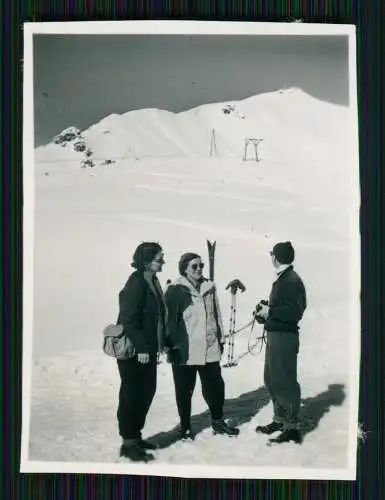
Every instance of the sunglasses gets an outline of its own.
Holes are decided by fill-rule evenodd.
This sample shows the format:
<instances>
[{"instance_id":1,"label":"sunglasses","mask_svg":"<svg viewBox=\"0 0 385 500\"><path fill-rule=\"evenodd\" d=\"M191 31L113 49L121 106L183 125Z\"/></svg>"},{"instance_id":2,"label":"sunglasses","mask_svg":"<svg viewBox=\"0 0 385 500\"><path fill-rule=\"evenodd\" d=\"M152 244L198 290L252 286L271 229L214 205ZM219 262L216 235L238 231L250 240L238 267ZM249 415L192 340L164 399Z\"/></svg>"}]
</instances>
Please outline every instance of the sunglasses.
<instances>
[{"instance_id":1,"label":"sunglasses","mask_svg":"<svg viewBox=\"0 0 385 500\"><path fill-rule=\"evenodd\" d=\"M192 264L191 267L192 270L196 271L198 268L202 270L204 267L204 263L199 263L201 264Z\"/></svg>"}]
</instances>

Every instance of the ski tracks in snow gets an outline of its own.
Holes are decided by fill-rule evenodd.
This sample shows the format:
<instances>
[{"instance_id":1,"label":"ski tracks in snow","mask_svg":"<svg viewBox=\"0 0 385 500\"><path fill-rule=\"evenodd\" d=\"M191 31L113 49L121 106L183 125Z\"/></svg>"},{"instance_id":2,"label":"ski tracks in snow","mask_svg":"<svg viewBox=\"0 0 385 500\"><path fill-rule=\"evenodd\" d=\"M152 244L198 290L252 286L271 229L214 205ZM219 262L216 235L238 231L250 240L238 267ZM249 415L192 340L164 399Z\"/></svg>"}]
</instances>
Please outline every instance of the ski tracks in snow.
<instances>
[{"instance_id":1,"label":"ski tracks in snow","mask_svg":"<svg viewBox=\"0 0 385 500\"><path fill-rule=\"evenodd\" d=\"M89 217L106 217L116 219L123 219L135 221L142 221L150 223L160 223L170 225L179 228L193 229L205 235L210 234L212 238L225 237L229 240L235 240L258 241L262 242L269 247L271 246L271 238L267 239L265 235L256 231L251 228L243 231L239 231L229 228L229 229L212 224L207 224L183 220L175 218L161 217L149 214L141 213L126 213L122 214L106 213L91 212L85 215ZM302 241L300 247L310 249L342 252L346 251L344 244L336 245L332 242L314 243L307 241Z\"/></svg>"}]
</instances>

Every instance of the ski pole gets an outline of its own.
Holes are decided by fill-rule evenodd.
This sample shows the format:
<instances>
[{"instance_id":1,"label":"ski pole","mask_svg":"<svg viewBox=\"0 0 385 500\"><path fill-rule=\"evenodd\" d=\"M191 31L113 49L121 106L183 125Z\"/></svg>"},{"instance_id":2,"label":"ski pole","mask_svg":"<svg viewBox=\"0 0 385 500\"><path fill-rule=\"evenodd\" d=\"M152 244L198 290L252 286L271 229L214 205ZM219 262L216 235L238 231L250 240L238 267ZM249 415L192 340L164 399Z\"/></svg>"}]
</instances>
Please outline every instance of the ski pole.
<instances>
[{"instance_id":1,"label":"ski pole","mask_svg":"<svg viewBox=\"0 0 385 500\"><path fill-rule=\"evenodd\" d=\"M235 294L232 294L231 298L230 321L229 331L228 350L228 366L231 366L233 362L234 350L234 335L236 319L236 298Z\"/></svg>"},{"instance_id":2,"label":"ski pole","mask_svg":"<svg viewBox=\"0 0 385 500\"><path fill-rule=\"evenodd\" d=\"M235 334L236 316L236 295L239 289L242 293L247 289L239 279L234 279L226 286L226 290L230 289L231 297L230 322L229 329L228 352L228 363L224 366L228 367L235 366L234 359L234 348L235 344L234 339Z\"/></svg>"}]
</instances>

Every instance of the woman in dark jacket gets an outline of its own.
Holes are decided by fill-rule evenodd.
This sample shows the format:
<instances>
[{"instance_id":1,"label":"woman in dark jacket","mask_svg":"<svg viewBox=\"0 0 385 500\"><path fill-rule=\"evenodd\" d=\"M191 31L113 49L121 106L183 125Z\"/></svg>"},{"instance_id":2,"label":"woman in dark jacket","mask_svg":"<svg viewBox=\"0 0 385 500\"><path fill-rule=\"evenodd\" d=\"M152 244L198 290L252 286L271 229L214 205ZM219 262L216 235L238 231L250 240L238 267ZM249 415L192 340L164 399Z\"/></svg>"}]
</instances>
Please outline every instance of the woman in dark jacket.
<instances>
[{"instance_id":1,"label":"woman in dark jacket","mask_svg":"<svg viewBox=\"0 0 385 500\"><path fill-rule=\"evenodd\" d=\"M124 287L119 294L119 314L117 323L123 326L125 335L131 340L134 350L133 356L126 360L117 360L121 383L117 415L119 430L122 440L120 455L129 458L134 461L149 461L155 457L147 450L156 449L154 445L142 439L141 433L156 390L157 376L157 354L163 350L167 319L167 313L163 293L156 274L161 271L164 263L162 248L158 243L145 242L139 245L134 253L132 266L136 269L129 277Z\"/></svg>"}]
</instances>

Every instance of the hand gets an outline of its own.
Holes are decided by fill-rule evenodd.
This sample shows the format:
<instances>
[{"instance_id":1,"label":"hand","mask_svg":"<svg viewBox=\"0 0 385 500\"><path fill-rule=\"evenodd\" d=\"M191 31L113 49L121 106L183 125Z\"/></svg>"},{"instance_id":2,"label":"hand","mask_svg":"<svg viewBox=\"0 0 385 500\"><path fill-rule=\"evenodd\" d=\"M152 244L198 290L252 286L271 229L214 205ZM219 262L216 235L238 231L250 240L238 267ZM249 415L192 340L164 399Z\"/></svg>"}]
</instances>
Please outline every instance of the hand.
<instances>
[{"instance_id":1,"label":"hand","mask_svg":"<svg viewBox=\"0 0 385 500\"><path fill-rule=\"evenodd\" d=\"M221 356L222 355L224 351L224 343L220 343L219 346Z\"/></svg>"},{"instance_id":2,"label":"hand","mask_svg":"<svg viewBox=\"0 0 385 500\"><path fill-rule=\"evenodd\" d=\"M257 314L256 312L257 316L261 317L266 320L268 316L269 312L269 308L266 304L262 304L262 302L258 311Z\"/></svg>"},{"instance_id":3,"label":"hand","mask_svg":"<svg viewBox=\"0 0 385 500\"><path fill-rule=\"evenodd\" d=\"M143 364L147 364L149 361L149 353L138 353L137 357L139 362L139 363Z\"/></svg>"},{"instance_id":4,"label":"hand","mask_svg":"<svg viewBox=\"0 0 385 500\"><path fill-rule=\"evenodd\" d=\"M172 348L174 349L170 349L168 353L168 361L172 364L179 364L180 362L181 355L180 354L180 350L176 348Z\"/></svg>"}]
</instances>

